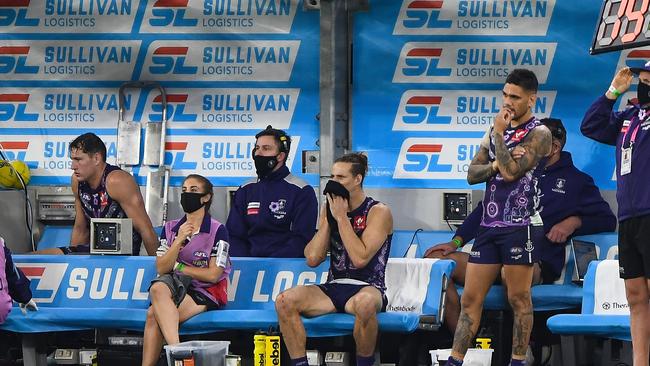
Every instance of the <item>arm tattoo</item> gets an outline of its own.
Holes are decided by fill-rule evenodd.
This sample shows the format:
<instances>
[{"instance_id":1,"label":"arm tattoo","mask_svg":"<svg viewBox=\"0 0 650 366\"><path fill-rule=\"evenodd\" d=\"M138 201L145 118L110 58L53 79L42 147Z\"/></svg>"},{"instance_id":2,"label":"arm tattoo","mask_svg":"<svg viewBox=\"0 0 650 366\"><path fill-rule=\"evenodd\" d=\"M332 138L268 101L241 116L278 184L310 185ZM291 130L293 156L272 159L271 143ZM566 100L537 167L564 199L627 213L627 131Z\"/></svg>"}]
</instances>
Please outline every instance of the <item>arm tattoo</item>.
<instances>
[{"instance_id":1,"label":"arm tattoo","mask_svg":"<svg viewBox=\"0 0 650 366\"><path fill-rule=\"evenodd\" d=\"M522 177L528 171L537 165L541 158L546 156L550 152L551 146L551 136L549 130L543 126L537 127L531 131L525 139L521 146L525 148L526 152L517 162L513 159L506 145L502 134L496 134L495 139L495 146L496 158L499 164L501 174L506 180L513 181Z\"/></svg>"},{"instance_id":2,"label":"arm tattoo","mask_svg":"<svg viewBox=\"0 0 650 366\"><path fill-rule=\"evenodd\" d=\"M462 309L459 317L457 326L454 337L453 344L453 350L464 355L467 352L468 348L472 346L472 342L475 334L472 329L474 324L474 320Z\"/></svg>"},{"instance_id":3,"label":"arm tattoo","mask_svg":"<svg viewBox=\"0 0 650 366\"><path fill-rule=\"evenodd\" d=\"M479 151L473 159L468 170L468 174L467 179L469 184L474 184L484 182L491 178L495 173L494 169L492 168L492 164L489 160L489 154L487 148L481 145Z\"/></svg>"}]
</instances>

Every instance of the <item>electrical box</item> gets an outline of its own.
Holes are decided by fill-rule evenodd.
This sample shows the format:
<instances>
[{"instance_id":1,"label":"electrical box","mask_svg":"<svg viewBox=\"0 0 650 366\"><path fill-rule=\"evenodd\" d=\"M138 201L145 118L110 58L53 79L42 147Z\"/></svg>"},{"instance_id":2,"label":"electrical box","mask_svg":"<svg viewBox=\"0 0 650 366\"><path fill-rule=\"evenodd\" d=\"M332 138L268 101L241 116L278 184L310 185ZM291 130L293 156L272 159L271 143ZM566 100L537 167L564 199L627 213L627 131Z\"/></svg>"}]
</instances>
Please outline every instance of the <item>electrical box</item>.
<instances>
[{"instance_id":1,"label":"electrical box","mask_svg":"<svg viewBox=\"0 0 650 366\"><path fill-rule=\"evenodd\" d=\"M350 361L349 352L327 352L325 356L325 366L349 366Z\"/></svg>"},{"instance_id":2,"label":"electrical box","mask_svg":"<svg viewBox=\"0 0 650 366\"><path fill-rule=\"evenodd\" d=\"M97 254L126 255L131 255L133 246L132 239L133 228L131 219L103 218L92 218L90 225L90 254Z\"/></svg>"},{"instance_id":3,"label":"electrical box","mask_svg":"<svg viewBox=\"0 0 650 366\"><path fill-rule=\"evenodd\" d=\"M38 211L38 216L41 221L48 222L69 222L74 221L76 215L75 206L75 199L73 193L69 187L49 187L47 188L42 188L36 192L36 199Z\"/></svg>"},{"instance_id":4,"label":"electrical box","mask_svg":"<svg viewBox=\"0 0 650 366\"><path fill-rule=\"evenodd\" d=\"M319 173L320 169L320 158L319 160L320 152L317 150L302 150L302 173L308 174L311 173Z\"/></svg>"},{"instance_id":5,"label":"electrical box","mask_svg":"<svg viewBox=\"0 0 650 366\"><path fill-rule=\"evenodd\" d=\"M62 365L75 365L79 363L79 349L65 349L57 348L54 353L54 358L55 364Z\"/></svg>"},{"instance_id":6,"label":"electrical box","mask_svg":"<svg viewBox=\"0 0 650 366\"><path fill-rule=\"evenodd\" d=\"M450 224L461 224L467 217L471 211L471 192L444 192L442 206L443 208L442 217L444 221Z\"/></svg>"},{"instance_id":7,"label":"electrical box","mask_svg":"<svg viewBox=\"0 0 650 366\"><path fill-rule=\"evenodd\" d=\"M306 356L308 361L308 365L311 366L323 366L324 364L323 355L320 351L316 350L307 350L306 352Z\"/></svg>"}]
</instances>

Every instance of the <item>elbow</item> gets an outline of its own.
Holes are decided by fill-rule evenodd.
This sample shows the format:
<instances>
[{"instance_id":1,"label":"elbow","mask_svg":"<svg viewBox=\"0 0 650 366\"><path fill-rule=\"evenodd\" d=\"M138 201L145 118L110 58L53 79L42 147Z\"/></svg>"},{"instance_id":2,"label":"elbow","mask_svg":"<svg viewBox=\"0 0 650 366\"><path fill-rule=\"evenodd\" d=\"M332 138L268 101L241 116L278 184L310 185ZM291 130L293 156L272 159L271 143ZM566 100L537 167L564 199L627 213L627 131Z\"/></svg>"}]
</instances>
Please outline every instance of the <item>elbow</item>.
<instances>
[{"instance_id":1,"label":"elbow","mask_svg":"<svg viewBox=\"0 0 650 366\"><path fill-rule=\"evenodd\" d=\"M351 261L355 268L360 269L364 268L368 265L370 258L360 258L352 259L351 257Z\"/></svg>"},{"instance_id":2,"label":"elbow","mask_svg":"<svg viewBox=\"0 0 650 366\"><path fill-rule=\"evenodd\" d=\"M316 267L322 263L324 259L319 256L310 255L306 255L306 262L309 267Z\"/></svg>"}]
</instances>

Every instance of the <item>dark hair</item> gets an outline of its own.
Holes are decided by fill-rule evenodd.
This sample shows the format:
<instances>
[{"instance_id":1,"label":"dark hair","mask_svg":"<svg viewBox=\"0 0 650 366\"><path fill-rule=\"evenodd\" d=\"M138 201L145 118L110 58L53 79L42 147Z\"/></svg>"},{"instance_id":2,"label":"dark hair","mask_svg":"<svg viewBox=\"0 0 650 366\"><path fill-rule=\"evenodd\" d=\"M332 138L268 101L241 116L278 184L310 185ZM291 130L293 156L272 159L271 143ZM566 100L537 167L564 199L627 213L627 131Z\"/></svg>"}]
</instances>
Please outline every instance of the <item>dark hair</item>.
<instances>
[{"instance_id":1,"label":"dark hair","mask_svg":"<svg viewBox=\"0 0 650 366\"><path fill-rule=\"evenodd\" d=\"M537 92L538 88L538 81L536 76L534 72L530 70L526 69L515 69L506 77L506 83L513 84L519 86L524 89L530 92Z\"/></svg>"},{"instance_id":2,"label":"dark hair","mask_svg":"<svg viewBox=\"0 0 650 366\"><path fill-rule=\"evenodd\" d=\"M81 135L76 138L70 143L68 151L70 152L74 149L81 150L81 151L90 155L93 154L98 153L102 156L102 161L106 162L106 147L104 143L98 136L93 133L89 132Z\"/></svg>"},{"instance_id":3,"label":"dark hair","mask_svg":"<svg viewBox=\"0 0 650 366\"><path fill-rule=\"evenodd\" d=\"M202 188L203 188L203 192L201 193L210 193L211 196L209 201L205 203L205 209L207 213L209 210L214 197L213 186L209 179L201 175L195 174L191 174L187 176L186 176L182 183L184 183L189 179L193 178L201 182Z\"/></svg>"},{"instance_id":4,"label":"dark hair","mask_svg":"<svg viewBox=\"0 0 650 366\"><path fill-rule=\"evenodd\" d=\"M361 185L363 185L363 181L365 177L368 170L368 158L364 153L358 152L346 154L336 159L335 163L341 162L346 163L352 163L351 171L354 176L361 174L362 180Z\"/></svg>"},{"instance_id":5,"label":"dark hair","mask_svg":"<svg viewBox=\"0 0 650 366\"><path fill-rule=\"evenodd\" d=\"M544 118L539 121L544 125L551 131L552 137L560 142L562 149L566 143L566 130L561 120L554 118Z\"/></svg>"},{"instance_id":6,"label":"dark hair","mask_svg":"<svg viewBox=\"0 0 650 366\"><path fill-rule=\"evenodd\" d=\"M257 139L262 136L273 136L279 148L279 152L284 152L288 155L290 150L291 144L291 137L287 133L282 130L272 128L272 126L268 124L267 128L257 133L254 137Z\"/></svg>"}]
</instances>

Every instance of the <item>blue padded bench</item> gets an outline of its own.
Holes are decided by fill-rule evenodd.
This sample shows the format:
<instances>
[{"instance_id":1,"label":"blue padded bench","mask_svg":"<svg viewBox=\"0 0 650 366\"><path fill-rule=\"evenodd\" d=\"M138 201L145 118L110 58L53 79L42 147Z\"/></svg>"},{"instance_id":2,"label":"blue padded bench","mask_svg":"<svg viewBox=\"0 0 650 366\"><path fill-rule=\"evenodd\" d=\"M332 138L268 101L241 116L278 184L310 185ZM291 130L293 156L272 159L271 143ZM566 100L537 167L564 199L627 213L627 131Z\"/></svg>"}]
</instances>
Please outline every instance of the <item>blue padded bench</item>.
<instances>
[{"instance_id":1,"label":"blue padded bench","mask_svg":"<svg viewBox=\"0 0 650 366\"><path fill-rule=\"evenodd\" d=\"M582 287L576 285L571 282L574 269L574 259L569 246L567 246L565 268L561 276L554 284L540 285L532 287L532 300L535 311L562 310L576 308L580 306L582 299ZM391 257L403 257L411 244L418 245L413 254L417 257L422 257L426 249L436 244L450 241L453 235L451 231L420 231L414 236L415 231L398 230L394 233L391 251ZM618 254L617 246L618 240L617 233L602 233L577 237L579 239L596 243L599 258L616 259ZM488 292L484 305L485 310L504 310L509 308L505 294L505 288L500 285L493 285ZM469 251L472 245L465 245L463 251ZM460 294L463 288L458 288Z\"/></svg>"},{"instance_id":2,"label":"blue padded bench","mask_svg":"<svg viewBox=\"0 0 650 366\"><path fill-rule=\"evenodd\" d=\"M595 311L596 272L599 266L608 264L618 268L617 261L611 260L605 261L595 261L590 264L584 283L581 314L561 314L550 317L546 323L551 332L562 335L591 335L605 338L609 338L629 341L631 340L629 311L625 314L603 314ZM624 281L613 274L612 280L603 286L612 286L624 288ZM626 302L624 298L620 302Z\"/></svg>"},{"instance_id":3,"label":"blue padded bench","mask_svg":"<svg viewBox=\"0 0 650 366\"><path fill-rule=\"evenodd\" d=\"M0 329L8 331L38 335L47 332L107 328L143 331L149 304L147 291L150 281L155 275L154 257L128 257L75 255L61 256L15 255L14 260L32 281L32 290L40 311L29 312L25 317L15 308ZM201 334L230 329L255 330L279 326L273 302L281 291L300 284L320 283L326 280L328 269L328 261L315 268L308 267L303 259L233 258L234 267L229 280L228 296L229 302L225 309L202 313L183 323L180 329L181 334ZM418 327L439 328L444 310L443 301L446 282L456 264L452 261L441 260L432 262L429 285L422 307L422 314L411 312L386 312L378 315L379 327L381 331L406 333L415 331ZM304 320L307 335L315 337L352 334L354 317L347 314L329 314ZM45 358L33 354L27 358L39 363ZM24 343L35 344L34 338L24 337ZM25 350L24 346L24 352L33 352L33 348ZM395 265L394 260L390 260L388 265Z\"/></svg>"}]
</instances>

